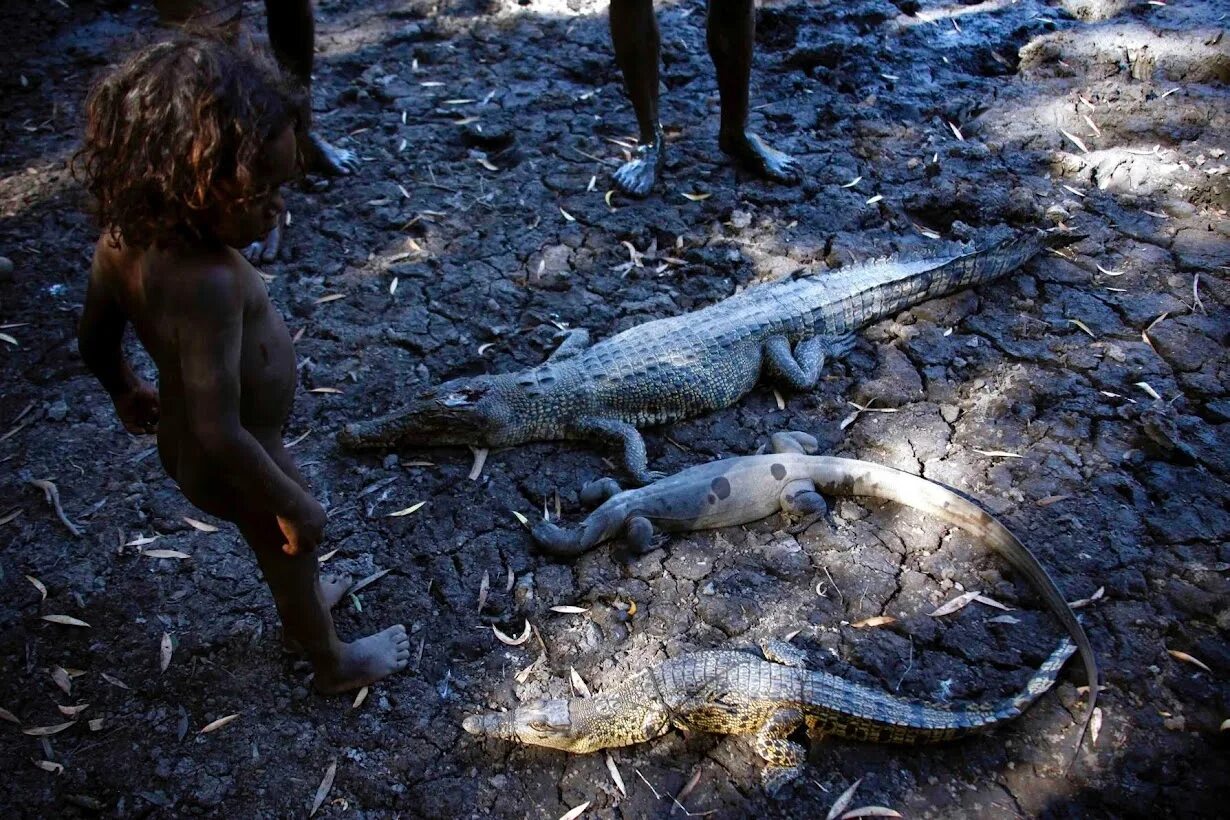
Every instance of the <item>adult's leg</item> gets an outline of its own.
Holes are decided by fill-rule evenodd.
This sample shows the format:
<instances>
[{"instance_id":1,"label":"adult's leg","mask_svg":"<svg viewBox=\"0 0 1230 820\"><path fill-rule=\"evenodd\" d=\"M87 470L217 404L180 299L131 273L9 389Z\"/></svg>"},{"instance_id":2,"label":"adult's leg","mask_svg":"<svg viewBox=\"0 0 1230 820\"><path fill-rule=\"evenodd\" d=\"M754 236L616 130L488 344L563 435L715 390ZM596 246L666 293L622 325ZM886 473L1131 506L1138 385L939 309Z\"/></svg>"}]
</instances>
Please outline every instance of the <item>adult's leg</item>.
<instances>
[{"instance_id":1,"label":"adult's leg","mask_svg":"<svg viewBox=\"0 0 1230 820\"><path fill-rule=\"evenodd\" d=\"M265 0L268 35L272 49L279 63L295 80L304 91L304 110L301 115L300 147L308 170L324 173L343 175L357 171L359 163L357 155L351 151L333 146L312 130L311 86L314 61L314 20L311 0Z\"/></svg>"},{"instance_id":2,"label":"adult's leg","mask_svg":"<svg viewBox=\"0 0 1230 820\"><path fill-rule=\"evenodd\" d=\"M663 135L658 112L659 90L660 35L651 0L611 0L609 14L611 36L617 63L621 71L628 96L633 106L638 123L639 141L636 157L619 168L614 175L615 186L621 191L636 196L646 196L652 188L663 159Z\"/></svg>"},{"instance_id":3,"label":"adult's leg","mask_svg":"<svg viewBox=\"0 0 1230 820\"><path fill-rule=\"evenodd\" d=\"M305 650L315 670L315 688L323 693L335 693L367 685L405 668L409 658L409 638L403 625L396 625L374 635L349 643L341 642L336 633L325 595L320 585L317 556L313 552L288 557L281 549L282 535L272 516L254 516L239 523L241 532L255 552L259 566L274 598L286 639Z\"/></svg>"},{"instance_id":4,"label":"adult's leg","mask_svg":"<svg viewBox=\"0 0 1230 820\"><path fill-rule=\"evenodd\" d=\"M708 0L707 42L718 80L721 104L719 142L720 148L753 174L786 184L797 184L801 178L801 171L793 158L766 145L758 135L747 130L750 74L754 47L755 13L753 0Z\"/></svg>"}]
</instances>

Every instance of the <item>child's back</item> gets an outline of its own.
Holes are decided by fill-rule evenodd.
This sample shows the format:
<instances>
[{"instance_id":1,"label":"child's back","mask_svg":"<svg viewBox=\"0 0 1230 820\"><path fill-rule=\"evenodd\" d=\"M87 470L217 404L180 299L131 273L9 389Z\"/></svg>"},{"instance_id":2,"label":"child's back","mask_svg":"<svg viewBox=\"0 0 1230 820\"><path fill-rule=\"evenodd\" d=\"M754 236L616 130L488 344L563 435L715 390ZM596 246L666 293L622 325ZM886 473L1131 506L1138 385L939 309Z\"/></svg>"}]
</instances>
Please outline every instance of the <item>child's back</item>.
<instances>
[{"instance_id":1,"label":"child's back","mask_svg":"<svg viewBox=\"0 0 1230 820\"><path fill-rule=\"evenodd\" d=\"M295 104L268 68L218 41L187 40L147 48L97 85L89 100L86 143L79 157L106 228L98 243L79 338L83 359L111 395L125 427L135 432L157 431L161 461L191 502L208 512L236 523L254 551L277 604L287 637L306 649L316 669L316 687L331 692L364 685L405 667L409 642L401 625L349 645L338 641L328 609L345 592L345 581L318 582L315 552L326 518L282 444L282 428L290 411L296 383L295 355L286 326L270 302L259 274L235 249L267 234L283 208L279 187L296 174ZM134 375L121 354L123 330L129 321L160 371L157 395Z\"/></svg>"}]
</instances>

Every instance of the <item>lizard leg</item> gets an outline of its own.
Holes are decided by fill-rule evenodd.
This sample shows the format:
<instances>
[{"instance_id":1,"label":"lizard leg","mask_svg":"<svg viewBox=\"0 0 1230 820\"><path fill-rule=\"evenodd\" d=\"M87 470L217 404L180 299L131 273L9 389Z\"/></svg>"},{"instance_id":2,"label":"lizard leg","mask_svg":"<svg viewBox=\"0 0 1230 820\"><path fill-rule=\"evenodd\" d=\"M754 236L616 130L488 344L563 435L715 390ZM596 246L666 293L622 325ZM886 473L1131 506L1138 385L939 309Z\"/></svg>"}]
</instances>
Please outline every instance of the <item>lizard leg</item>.
<instances>
[{"instance_id":1,"label":"lizard leg","mask_svg":"<svg viewBox=\"0 0 1230 820\"><path fill-rule=\"evenodd\" d=\"M803 531L827 512L827 504L810 479L799 479L787 483L780 493L779 502L784 519L789 523L789 532L794 533Z\"/></svg>"},{"instance_id":2,"label":"lizard leg","mask_svg":"<svg viewBox=\"0 0 1230 820\"><path fill-rule=\"evenodd\" d=\"M651 522L643 516L634 516L628 520L625 527L624 538L637 554L642 554L649 552L654 542L654 530Z\"/></svg>"},{"instance_id":3,"label":"lizard leg","mask_svg":"<svg viewBox=\"0 0 1230 820\"><path fill-rule=\"evenodd\" d=\"M815 454L818 449L818 442L816 438L806 433L798 431L789 431L772 434L770 451L781 454L791 453L800 454Z\"/></svg>"},{"instance_id":4,"label":"lizard leg","mask_svg":"<svg viewBox=\"0 0 1230 820\"><path fill-rule=\"evenodd\" d=\"M633 426L616 418L584 418L573 426L571 437L581 439L593 437L612 446L620 446L623 451L623 463L625 468L638 484L646 484L663 477L664 473L648 470L646 447L640 432Z\"/></svg>"},{"instance_id":5,"label":"lizard leg","mask_svg":"<svg viewBox=\"0 0 1230 820\"><path fill-rule=\"evenodd\" d=\"M784 641L769 639L760 641L760 647L765 658L770 661L791 667L806 668L806 652Z\"/></svg>"},{"instance_id":6,"label":"lizard leg","mask_svg":"<svg viewBox=\"0 0 1230 820\"><path fill-rule=\"evenodd\" d=\"M565 331L563 340L559 345L548 357L546 361L551 362L556 362L571 358L575 356L590 346L590 335L587 329L580 328Z\"/></svg>"},{"instance_id":7,"label":"lizard leg","mask_svg":"<svg viewBox=\"0 0 1230 820\"><path fill-rule=\"evenodd\" d=\"M818 380L820 372L828 359L842 356L853 348L857 337L852 333L837 335L814 336L799 342L792 352L787 338L778 336L771 337L766 341L764 350L771 372L784 384L794 390L800 391L813 389Z\"/></svg>"},{"instance_id":8,"label":"lizard leg","mask_svg":"<svg viewBox=\"0 0 1230 820\"><path fill-rule=\"evenodd\" d=\"M806 756L805 751L801 745L786 738L804 722L804 716L798 708L781 708L774 712L758 731L754 745L757 753L768 763L762 773L762 784L768 794L773 795L783 786L798 778L802 774Z\"/></svg>"},{"instance_id":9,"label":"lizard leg","mask_svg":"<svg viewBox=\"0 0 1230 820\"><path fill-rule=\"evenodd\" d=\"M614 478L604 477L587 483L580 489L580 500L587 505L599 505L623 490Z\"/></svg>"}]
</instances>

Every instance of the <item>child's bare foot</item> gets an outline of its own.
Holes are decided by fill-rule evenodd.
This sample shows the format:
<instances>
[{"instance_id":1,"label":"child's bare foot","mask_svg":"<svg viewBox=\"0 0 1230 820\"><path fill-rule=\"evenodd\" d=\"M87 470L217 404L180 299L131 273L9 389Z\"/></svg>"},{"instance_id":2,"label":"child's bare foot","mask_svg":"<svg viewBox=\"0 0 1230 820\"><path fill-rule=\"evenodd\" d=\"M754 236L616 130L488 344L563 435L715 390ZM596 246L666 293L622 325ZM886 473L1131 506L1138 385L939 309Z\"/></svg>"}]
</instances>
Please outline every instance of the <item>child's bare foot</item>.
<instances>
[{"instance_id":1,"label":"child's bare foot","mask_svg":"<svg viewBox=\"0 0 1230 820\"><path fill-rule=\"evenodd\" d=\"M320 584L322 595L326 608L331 609L341 601L353 584L353 578L348 575L330 575L320 577Z\"/></svg>"},{"instance_id":2,"label":"child's bare foot","mask_svg":"<svg viewBox=\"0 0 1230 820\"><path fill-rule=\"evenodd\" d=\"M314 683L316 690L323 694L334 694L368 685L402 670L407 666L410 654L409 638L404 626L396 625L379 633L342 646L336 669L320 669L316 671Z\"/></svg>"},{"instance_id":3,"label":"child's bare foot","mask_svg":"<svg viewBox=\"0 0 1230 820\"><path fill-rule=\"evenodd\" d=\"M315 132L310 132L304 154L304 159L307 169L313 172L335 176L342 176L357 173L360 167L360 160L355 152L333 145Z\"/></svg>"}]
</instances>

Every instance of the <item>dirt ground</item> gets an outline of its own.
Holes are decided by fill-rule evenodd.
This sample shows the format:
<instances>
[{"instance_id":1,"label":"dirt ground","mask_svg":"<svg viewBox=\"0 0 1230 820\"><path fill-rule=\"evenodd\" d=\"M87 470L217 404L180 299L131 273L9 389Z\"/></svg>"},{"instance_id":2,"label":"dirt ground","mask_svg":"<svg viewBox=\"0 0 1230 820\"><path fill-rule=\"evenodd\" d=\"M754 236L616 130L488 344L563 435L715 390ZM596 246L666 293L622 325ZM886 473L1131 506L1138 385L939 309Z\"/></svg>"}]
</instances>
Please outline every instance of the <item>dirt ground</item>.
<instances>
[{"instance_id":1,"label":"dirt ground","mask_svg":"<svg viewBox=\"0 0 1230 820\"><path fill-rule=\"evenodd\" d=\"M997 0L981 3L766 0L759 11L753 123L805 167L801 187L773 187L737 173L716 151L717 99L700 0L660 3L668 183L643 203L603 196L635 128L608 45L605 4L587 0L320 0L316 106L320 130L363 156L360 174L290 191L289 258L267 267L272 295L296 336L303 390L285 433L329 514L329 567L363 578L386 572L338 608L344 638L403 621L413 634L412 668L355 700L311 695L306 664L280 648L276 615L247 548L230 526L202 533L183 519L200 517L161 471L151 439L127 435L74 350L93 229L67 168L89 79L152 24L148 3L5 3L0 115L0 285L0 679L0 750L5 816L305 816L331 763L337 767L321 816L557 817L587 801L593 817L819 817L860 777L852 806L884 805L911 817L1214 816L1227 799L1230 644L1230 356L1227 1ZM947 483L982 501L1034 549L1072 600L1103 595L1081 610L1106 676L1099 736L1067 770L1083 709L1076 670L1018 721L988 736L923 750L826 741L812 746L808 774L773 801L758 789L758 765L748 739L678 734L612 753L608 759L476 741L459 728L465 714L568 688L570 668L596 689L669 654L794 633L817 668L926 699L990 700L1016 689L1060 633L1018 577L971 540L901 508L839 501L831 520L791 537L774 518L739 529L679 537L637 561L607 546L570 565L540 560L512 512L580 519L579 484L612 471L602 451L553 442L491 453L479 479L470 481L471 453L453 448L354 457L333 442L342 423L389 410L407 391L451 376L534 365L555 345L558 326L588 327L597 337L714 302L753 280L834 267L888 252L920 254L1002 223L1021 230L1061 222L1089 236L1068 253L1038 258L1011 280L923 305L871 328L812 394L782 396L760 387L735 408L648 433L652 465L663 471L755 450L774 430L807 429L832 453L880 461ZM1015 607L1011 615L977 603L942 619L927 614L966 588ZM54 480L75 538L30 480ZM497 642L490 625L516 635L528 618L538 636L515 648ZM870 630L850 624L883 613L898 622ZM249 3L248 26L262 30L260 5ZM45 615L72 616L89 628L47 622ZM589 607L581 616L550 611L562 603ZM44 738L27 730L71 723Z\"/></svg>"}]
</instances>

